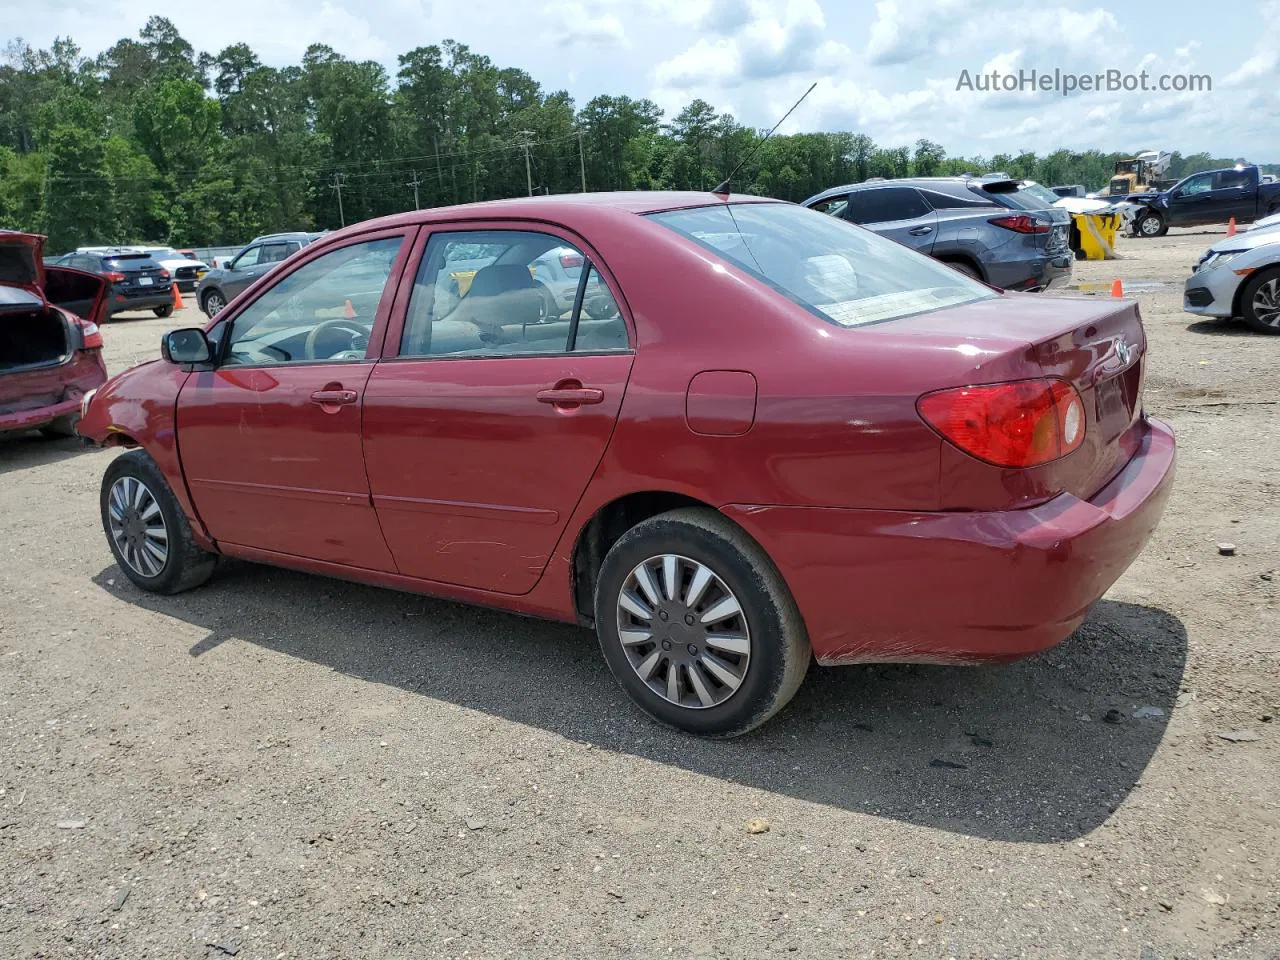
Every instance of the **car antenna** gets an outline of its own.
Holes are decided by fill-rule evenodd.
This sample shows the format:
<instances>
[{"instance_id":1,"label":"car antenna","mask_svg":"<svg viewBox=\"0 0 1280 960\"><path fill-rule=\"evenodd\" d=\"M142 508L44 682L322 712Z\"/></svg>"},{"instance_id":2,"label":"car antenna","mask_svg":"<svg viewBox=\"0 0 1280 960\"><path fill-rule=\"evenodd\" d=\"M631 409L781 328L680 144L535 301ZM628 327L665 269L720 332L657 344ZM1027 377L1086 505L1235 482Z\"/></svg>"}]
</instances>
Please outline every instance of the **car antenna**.
<instances>
[{"instance_id":1,"label":"car antenna","mask_svg":"<svg viewBox=\"0 0 1280 960\"><path fill-rule=\"evenodd\" d=\"M733 178L748 161L753 158L756 153L760 148L792 113L809 95L817 86L816 80L808 89L782 117L733 169L729 175L718 185L712 190L713 194L727 196L730 192L730 183Z\"/></svg>"}]
</instances>

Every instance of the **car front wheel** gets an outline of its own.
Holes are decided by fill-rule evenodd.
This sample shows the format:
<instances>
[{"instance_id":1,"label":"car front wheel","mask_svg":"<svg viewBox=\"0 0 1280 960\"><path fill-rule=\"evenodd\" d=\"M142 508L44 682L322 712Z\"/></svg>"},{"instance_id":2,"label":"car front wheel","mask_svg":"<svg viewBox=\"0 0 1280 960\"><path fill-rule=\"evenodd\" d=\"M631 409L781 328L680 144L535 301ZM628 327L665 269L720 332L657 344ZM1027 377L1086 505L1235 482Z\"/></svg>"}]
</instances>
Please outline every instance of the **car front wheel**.
<instances>
[{"instance_id":1,"label":"car front wheel","mask_svg":"<svg viewBox=\"0 0 1280 960\"><path fill-rule=\"evenodd\" d=\"M223 294L218 289L214 289L207 292L203 297L202 306L203 310L209 318L213 318L225 308L226 304L226 300Z\"/></svg>"},{"instance_id":2,"label":"car front wheel","mask_svg":"<svg viewBox=\"0 0 1280 960\"><path fill-rule=\"evenodd\" d=\"M810 647L801 617L780 574L760 547L742 531L711 509L694 508L671 511L645 520L624 534L607 553L597 582L595 602L596 627L603 654L616 679L639 707L661 722L696 735L725 738L742 734L765 722L790 701L804 677L810 662Z\"/></svg>"},{"instance_id":3,"label":"car front wheel","mask_svg":"<svg viewBox=\"0 0 1280 960\"><path fill-rule=\"evenodd\" d=\"M1247 325L1259 332L1280 336L1280 269L1271 269L1257 272L1245 286L1241 294L1242 315Z\"/></svg>"},{"instance_id":4,"label":"car front wheel","mask_svg":"<svg viewBox=\"0 0 1280 960\"><path fill-rule=\"evenodd\" d=\"M110 548L119 567L135 585L150 592L172 595L205 583L213 572L217 558L196 544L188 521L157 465L145 451L135 450L119 455L106 469L101 487L100 506L103 525Z\"/></svg>"},{"instance_id":5,"label":"car front wheel","mask_svg":"<svg viewBox=\"0 0 1280 960\"><path fill-rule=\"evenodd\" d=\"M1168 228L1162 215L1154 211L1147 211L1135 222L1135 235L1145 238L1151 238L1163 236L1167 233Z\"/></svg>"},{"instance_id":6,"label":"car front wheel","mask_svg":"<svg viewBox=\"0 0 1280 960\"><path fill-rule=\"evenodd\" d=\"M155 316L162 319L166 319L172 316L174 309L172 305L167 305L152 309Z\"/></svg>"}]
</instances>

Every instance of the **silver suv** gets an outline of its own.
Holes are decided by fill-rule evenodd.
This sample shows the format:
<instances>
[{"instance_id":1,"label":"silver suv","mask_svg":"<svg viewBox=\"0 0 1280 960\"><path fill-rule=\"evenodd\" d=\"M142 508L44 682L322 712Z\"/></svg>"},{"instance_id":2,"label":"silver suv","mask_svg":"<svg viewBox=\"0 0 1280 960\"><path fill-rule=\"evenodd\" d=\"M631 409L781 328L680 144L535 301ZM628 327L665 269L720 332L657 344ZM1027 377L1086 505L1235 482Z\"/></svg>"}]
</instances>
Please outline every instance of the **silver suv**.
<instances>
[{"instance_id":1,"label":"silver suv","mask_svg":"<svg viewBox=\"0 0 1280 960\"><path fill-rule=\"evenodd\" d=\"M945 177L874 181L832 188L806 200L803 206L851 221L949 264L964 273L1006 290L1040 291L1070 276L1073 260L1070 248L1070 214L1044 201L1023 182L1006 178Z\"/></svg>"}]
</instances>

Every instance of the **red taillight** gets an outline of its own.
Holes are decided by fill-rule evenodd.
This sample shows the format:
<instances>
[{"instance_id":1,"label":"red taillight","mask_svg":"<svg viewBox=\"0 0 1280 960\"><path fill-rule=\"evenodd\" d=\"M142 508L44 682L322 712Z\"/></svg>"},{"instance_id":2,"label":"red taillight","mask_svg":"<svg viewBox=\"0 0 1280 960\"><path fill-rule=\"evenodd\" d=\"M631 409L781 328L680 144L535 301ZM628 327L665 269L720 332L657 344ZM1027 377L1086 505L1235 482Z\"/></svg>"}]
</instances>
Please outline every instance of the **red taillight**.
<instances>
[{"instance_id":1,"label":"red taillight","mask_svg":"<svg viewBox=\"0 0 1280 960\"><path fill-rule=\"evenodd\" d=\"M113 271L112 272L108 272L103 275L108 282L115 283L123 282L127 277L122 273Z\"/></svg>"},{"instance_id":2,"label":"red taillight","mask_svg":"<svg viewBox=\"0 0 1280 960\"><path fill-rule=\"evenodd\" d=\"M170 279L170 273L166 270L161 270L158 275L160 280L166 280Z\"/></svg>"},{"instance_id":3,"label":"red taillight","mask_svg":"<svg viewBox=\"0 0 1280 960\"><path fill-rule=\"evenodd\" d=\"M100 329L95 323L86 321L81 324L83 349L89 350L96 349L102 349L104 345L103 338Z\"/></svg>"},{"instance_id":4,"label":"red taillight","mask_svg":"<svg viewBox=\"0 0 1280 960\"><path fill-rule=\"evenodd\" d=\"M1031 467L1058 459L1079 447L1085 436L1085 411L1080 396L1073 386L1061 380L1039 379L943 390L920 397L917 405L921 416L946 439L974 457L999 466L1012 467Z\"/></svg>"},{"instance_id":5,"label":"red taillight","mask_svg":"<svg viewBox=\"0 0 1280 960\"><path fill-rule=\"evenodd\" d=\"M1046 234L1051 232L1051 225L1040 221L1026 214L1019 214L992 218L988 221L992 224L1022 234Z\"/></svg>"},{"instance_id":6,"label":"red taillight","mask_svg":"<svg viewBox=\"0 0 1280 960\"><path fill-rule=\"evenodd\" d=\"M566 269L578 268L582 267L584 261L582 256L578 254L561 254L559 258L562 267Z\"/></svg>"}]
</instances>

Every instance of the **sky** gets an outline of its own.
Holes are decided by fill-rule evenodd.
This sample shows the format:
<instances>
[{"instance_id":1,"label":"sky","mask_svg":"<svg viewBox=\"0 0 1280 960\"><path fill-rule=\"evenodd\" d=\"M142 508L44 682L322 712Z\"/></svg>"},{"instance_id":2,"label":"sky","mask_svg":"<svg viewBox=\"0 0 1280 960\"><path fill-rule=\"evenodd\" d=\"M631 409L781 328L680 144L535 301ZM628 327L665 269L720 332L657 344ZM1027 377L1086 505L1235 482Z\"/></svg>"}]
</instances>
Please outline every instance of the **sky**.
<instances>
[{"instance_id":1,"label":"sky","mask_svg":"<svg viewBox=\"0 0 1280 960\"><path fill-rule=\"evenodd\" d=\"M0 42L19 37L38 47L69 34L90 56L138 30L153 13L169 17L195 48L212 52L245 41L273 66L297 62L309 43L326 43L350 58L380 60L394 77L400 52L453 37L504 66L523 67L548 90L567 89L581 105L599 92L651 98L671 116L696 96L752 126L767 129L813 81L819 85L780 131L843 130L867 133L883 146L910 145L923 136L942 144L950 155L982 156L1059 148L1116 150L1171 149L1280 163L1280 0L1230 2L1225 16L1205 0L1101 5L1091 2L1006 3L1001 0L519 0L281 0L228 0L158 5L138 0L0 0ZM1152 85L1163 75L1208 74L1212 91L981 91L980 75L1034 70L1042 74L1148 73Z\"/></svg>"}]
</instances>

